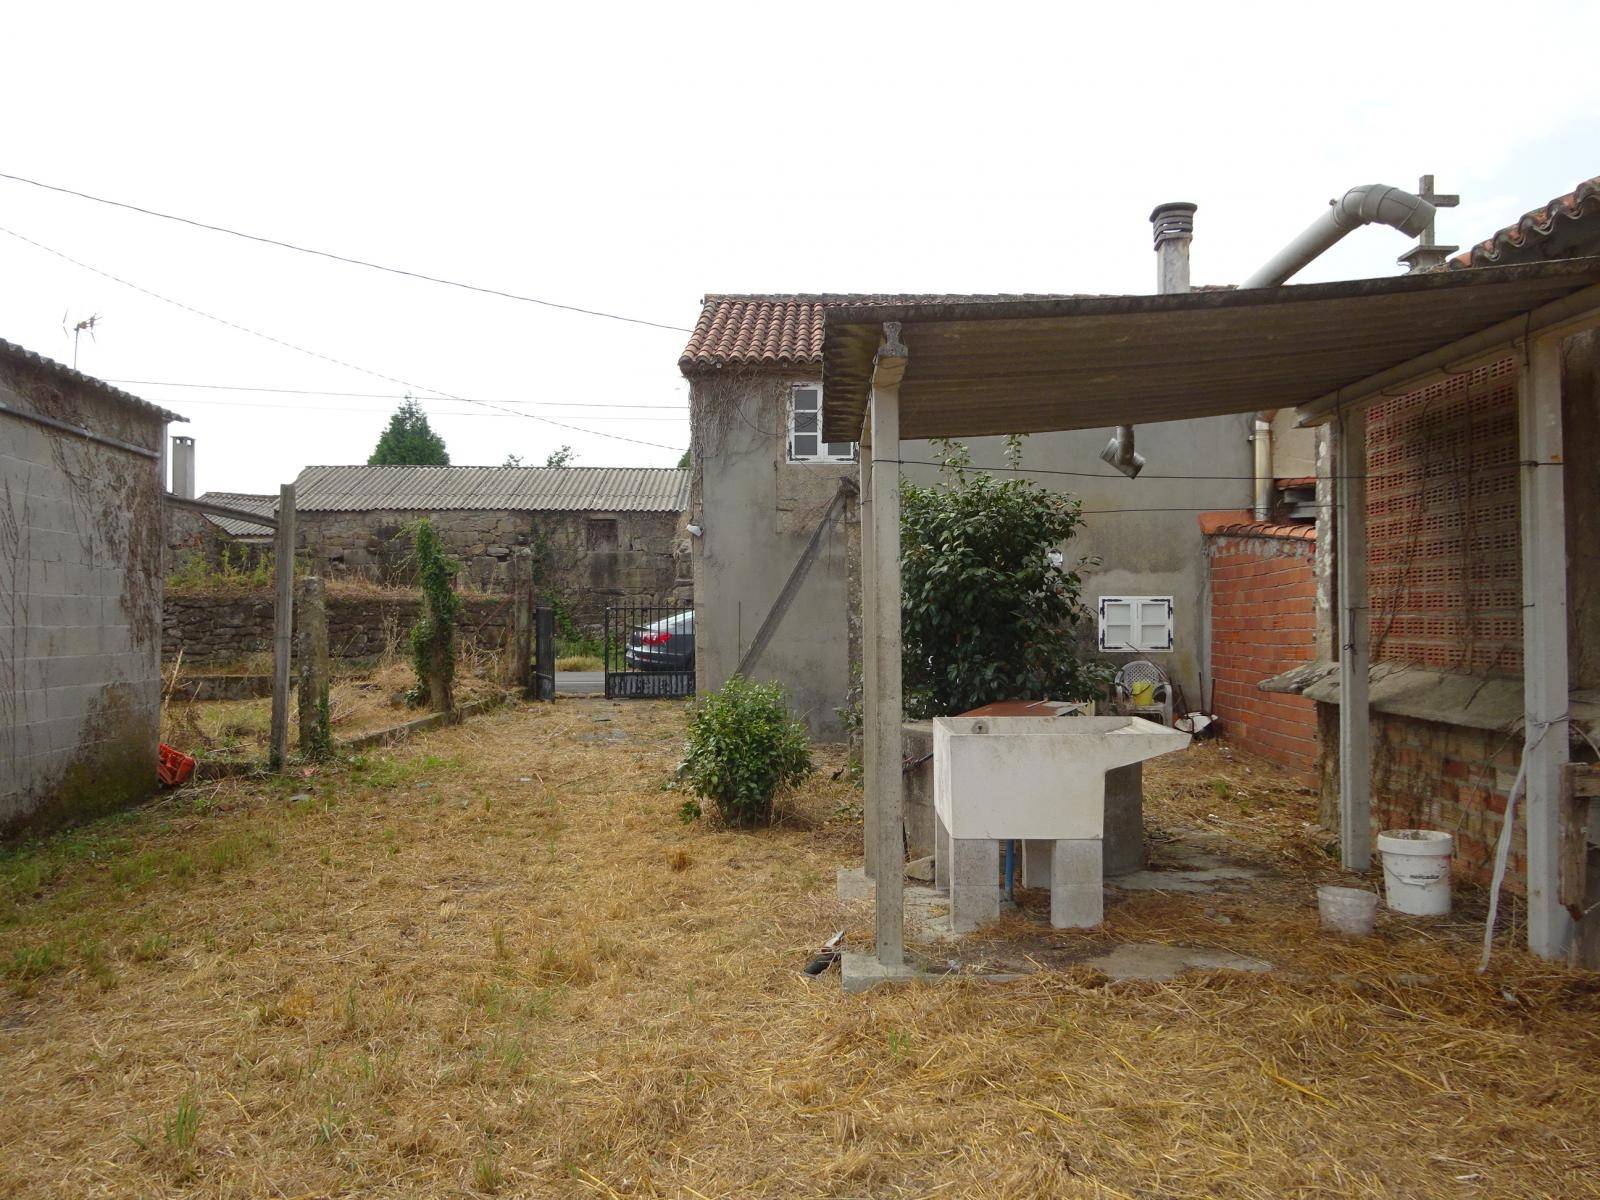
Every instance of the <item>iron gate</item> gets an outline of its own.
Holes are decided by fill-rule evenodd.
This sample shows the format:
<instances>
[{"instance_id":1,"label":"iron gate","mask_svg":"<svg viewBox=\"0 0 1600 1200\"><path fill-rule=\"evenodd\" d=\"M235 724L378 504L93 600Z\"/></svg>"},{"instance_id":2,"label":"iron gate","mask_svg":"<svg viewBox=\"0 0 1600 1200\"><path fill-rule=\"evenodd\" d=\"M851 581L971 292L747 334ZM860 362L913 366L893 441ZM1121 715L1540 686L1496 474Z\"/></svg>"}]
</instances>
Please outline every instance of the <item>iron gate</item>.
<instances>
[{"instance_id":1,"label":"iron gate","mask_svg":"<svg viewBox=\"0 0 1600 1200\"><path fill-rule=\"evenodd\" d=\"M610 607L605 610L604 631L605 657L605 694L607 698L683 698L695 693L693 608L638 605Z\"/></svg>"}]
</instances>

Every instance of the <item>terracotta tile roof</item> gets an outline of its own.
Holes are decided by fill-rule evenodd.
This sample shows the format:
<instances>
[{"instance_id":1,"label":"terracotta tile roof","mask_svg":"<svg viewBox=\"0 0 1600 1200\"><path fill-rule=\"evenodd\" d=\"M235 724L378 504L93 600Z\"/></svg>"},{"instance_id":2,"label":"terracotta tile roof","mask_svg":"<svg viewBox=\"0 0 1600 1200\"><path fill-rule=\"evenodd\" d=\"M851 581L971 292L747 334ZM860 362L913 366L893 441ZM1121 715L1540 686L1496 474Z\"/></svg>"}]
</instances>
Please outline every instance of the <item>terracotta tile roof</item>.
<instances>
[{"instance_id":1,"label":"terracotta tile roof","mask_svg":"<svg viewBox=\"0 0 1600 1200\"><path fill-rule=\"evenodd\" d=\"M1450 269L1499 265L1600 253L1600 175L1580 183L1572 192L1556 198L1449 261Z\"/></svg>"},{"instance_id":2,"label":"terracotta tile roof","mask_svg":"<svg viewBox=\"0 0 1600 1200\"><path fill-rule=\"evenodd\" d=\"M1316 476L1300 476L1296 477L1280 477L1275 480L1279 488L1313 486L1317 481Z\"/></svg>"},{"instance_id":3,"label":"terracotta tile roof","mask_svg":"<svg viewBox=\"0 0 1600 1200\"><path fill-rule=\"evenodd\" d=\"M705 297L693 333L678 363L683 373L733 367L768 369L821 366L824 311L834 307L1049 299L1062 297L1054 295L825 294L712 294Z\"/></svg>"},{"instance_id":4,"label":"terracotta tile roof","mask_svg":"<svg viewBox=\"0 0 1600 1200\"><path fill-rule=\"evenodd\" d=\"M1316 541L1316 528L1314 524L1293 524L1251 520L1222 524L1204 531L1209 534L1216 536L1279 538Z\"/></svg>"}]
</instances>

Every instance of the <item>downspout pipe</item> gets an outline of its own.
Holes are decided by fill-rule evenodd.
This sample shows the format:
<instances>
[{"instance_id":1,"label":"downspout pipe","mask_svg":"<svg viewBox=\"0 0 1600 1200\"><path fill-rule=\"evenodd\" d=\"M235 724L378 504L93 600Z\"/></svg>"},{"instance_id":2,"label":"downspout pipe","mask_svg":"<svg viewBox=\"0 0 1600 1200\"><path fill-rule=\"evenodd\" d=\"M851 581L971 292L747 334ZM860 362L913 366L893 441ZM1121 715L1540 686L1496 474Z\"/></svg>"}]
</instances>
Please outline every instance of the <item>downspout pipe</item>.
<instances>
[{"instance_id":1,"label":"downspout pipe","mask_svg":"<svg viewBox=\"0 0 1600 1200\"><path fill-rule=\"evenodd\" d=\"M1246 289L1275 287L1284 283L1352 231L1368 224L1384 224L1412 237L1420 237L1429 229L1436 213L1435 206L1415 194L1393 186L1374 184L1354 187L1329 204L1328 210L1239 285ZM1273 492L1271 423L1274 411L1257 412L1253 428L1254 452L1254 515L1257 520L1269 519Z\"/></svg>"}]
</instances>

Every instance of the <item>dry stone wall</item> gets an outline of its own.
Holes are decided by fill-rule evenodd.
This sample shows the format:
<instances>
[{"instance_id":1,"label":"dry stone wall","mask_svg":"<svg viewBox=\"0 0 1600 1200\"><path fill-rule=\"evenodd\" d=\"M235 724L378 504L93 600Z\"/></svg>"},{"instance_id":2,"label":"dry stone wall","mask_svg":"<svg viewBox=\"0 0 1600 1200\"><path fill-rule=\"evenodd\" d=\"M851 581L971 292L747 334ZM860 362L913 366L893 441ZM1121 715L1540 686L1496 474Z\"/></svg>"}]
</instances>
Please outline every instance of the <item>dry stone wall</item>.
<instances>
[{"instance_id":1,"label":"dry stone wall","mask_svg":"<svg viewBox=\"0 0 1600 1200\"><path fill-rule=\"evenodd\" d=\"M272 651L273 603L272 593L185 593L168 590L163 617L162 657L170 664L181 650L186 664L231 663ZM404 637L418 618L421 604L413 594L375 597L329 596L327 604L330 657L343 660L376 659L392 641L405 653ZM512 617L508 599L504 597L466 595L457 622L458 645L465 652L496 654L503 646Z\"/></svg>"},{"instance_id":2,"label":"dry stone wall","mask_svg":"<svg viewBox=\"0 0 1600 1200\"><path fill-rule=\"evenodd\" d=\"M545 600L562 600L583 623L596 623L607 604L669 604L682 595L690 574L680 514L621 512L536 513L495 511L374 511L370 512L302 512L298 518L299 532L314 569L331 578L358 577L386 586L407 586L412 582L410 528L420 517L430 516L448 551L463 563L462 583L481 592L496 593L506 590L509 558L518 547L532 547L541 561L537 569Z\"/></svg>"}]
</instances>

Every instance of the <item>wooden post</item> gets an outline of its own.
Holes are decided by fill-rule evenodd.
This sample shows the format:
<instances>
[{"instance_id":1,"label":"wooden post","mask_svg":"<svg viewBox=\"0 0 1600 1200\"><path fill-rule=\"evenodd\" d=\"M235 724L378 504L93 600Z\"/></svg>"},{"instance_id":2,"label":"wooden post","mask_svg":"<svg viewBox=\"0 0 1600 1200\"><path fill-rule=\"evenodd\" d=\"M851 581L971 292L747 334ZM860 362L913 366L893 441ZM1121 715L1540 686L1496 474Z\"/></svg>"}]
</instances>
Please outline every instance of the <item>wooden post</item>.
<instances>
[{"instance_id":1,"label":"wooden post","mask_svg":"<svg viewBox=\"0 0 1600 1200\"><path fill-rule=\"evenodd\" d=\"M295 552L295 484L282 484L280 493L275 540L275 590L274 675L269 756L269 769L281 770L287 758L291 661L293 630L293 587Z\"/></svg>"},{"instance_id":2,"label":"wooden post","mask_svg":"<svg viewBox=\"0 0 1600 1200\"><path fill-rule=\"evenodd\" d=\"M861 736L862 775L865 797L863 808L864 869L867 878L877 879L877 844L878 810L872 798L877 757L878 681L875 651L879 630L876 602L877 566L874 555L872 487L872 415L869 407L859 442L860 494L859 498L860 550L862 569L862 713Z\"/></svg>"},{"instance_id":3,"label":"wooden post","mask_svg":"<svg viewBox=\"0 0 1600 1200\"><path fill-rule=\"evenodd\" d=\"M867 650L875 664L875 720L869 731L874 747L868 804L876 808L876 948L879 964L893 969L904 965L904 861L901 735L902 715L900 533L899 390L906 363L906 348L899 343L899 323L888 322L875 363L871 399L871 524L874 630Z\"/></svg>"},{"instance_id":4,"label":"wooden post","mask_svg":"<svg viewBox=\"0 0 1600 1200\"><path fill-rule=\"evenodd\" d=\"M1523 581L1524 697L1524 755L1526 804L1528 936L1530 949L1543 958L1565 957L1574 926L1559 897L1563 768L1569 759L1569 680L1560 339L1548 337L1531 342L1519 380L1520 507Z\"/></svg>"},{"instance_id":5,"label":"wooden post","mask_svg":"<svg viewBox=\"0 0 1600 1200\"><path fill-rule=\"evenodd\" d=\"M308 577L298 581L294 636L298 674L298 745L302 757L313 760L326 757L332 747L329 701L330 675L325 590L322 578Z\"/></svg>"},{"instance_id":6,"label":"wooden post","mask_svg":"<svg viewBox=\"0 0 1600 1200\"><path fill-rule=\"evenodd\" d=\"M1340 731L1340 794L1339 813L1341 860L1344 869L1363 872L1369 869L1372 850L1371 812L1370 617L1367 582L1366 485L1366 417L1364 409L1343 413L1330 429L1334 442L1333 463L1335 473L1337 582L1339 601Z\"/></svg>"}]
</instances>

